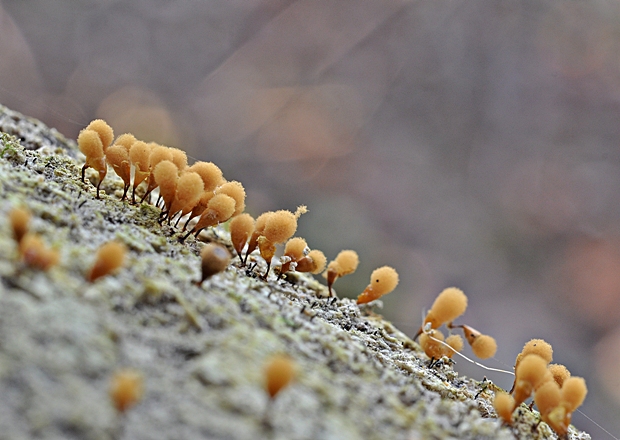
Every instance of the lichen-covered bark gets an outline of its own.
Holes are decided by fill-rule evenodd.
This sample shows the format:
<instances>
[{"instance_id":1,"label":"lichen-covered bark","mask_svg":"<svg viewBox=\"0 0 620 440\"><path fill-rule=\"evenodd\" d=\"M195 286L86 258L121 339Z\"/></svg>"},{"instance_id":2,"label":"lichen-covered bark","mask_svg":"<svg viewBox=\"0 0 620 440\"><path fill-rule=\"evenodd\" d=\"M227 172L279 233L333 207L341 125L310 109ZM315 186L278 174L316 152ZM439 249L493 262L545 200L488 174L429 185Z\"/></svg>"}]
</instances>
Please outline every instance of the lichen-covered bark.
<instances>
[{"instance_id":1,"label":"lichen-covered bark","mask_svg":"<svg viewBox=\"0 0 620 440\"><path fill-rule=\"evenodd\" d=\"M513 428L502 427L491 408L494 385L458 376L450 364L441 362L431 370L419 346L368 307L360 308L351 300L327 299L325 286L302 274L289 281L263 281L239 266L237 257L228 269L198 287L200 242L190 239L181 245L174 229L157 224L159 210L149 205L132 206L119 200L123 183L109 176L101 187L107 194L95 200L93 185L79 182L80 166L75 145L42 125L0 106L0 129L18 137L2 136L0 153L0 439L243 439L266 438L289 439L548 439L557 438L544 423L532 431L539 418L523 405ZM34 271L20 264L7 219L8 212L14 206L26 206L34 214L31 229L62 254L60 264L47 272ZM143 372L146 390L142 401L123 415L116 414L108 393L112 373L127 366ZM263 387L263 365L271 355L286 352L298 363L300 373L297 381L270 401ZM99 245L113 238L126 244L130 251L127 264L117 273L88 284L85 277ZM228 243L227 231L220 228L205 235L205 239ZM571 430L571 439L588 439L589 435ZM258 271L265 267L257 255Z\"/></svg>"}]
</instances>

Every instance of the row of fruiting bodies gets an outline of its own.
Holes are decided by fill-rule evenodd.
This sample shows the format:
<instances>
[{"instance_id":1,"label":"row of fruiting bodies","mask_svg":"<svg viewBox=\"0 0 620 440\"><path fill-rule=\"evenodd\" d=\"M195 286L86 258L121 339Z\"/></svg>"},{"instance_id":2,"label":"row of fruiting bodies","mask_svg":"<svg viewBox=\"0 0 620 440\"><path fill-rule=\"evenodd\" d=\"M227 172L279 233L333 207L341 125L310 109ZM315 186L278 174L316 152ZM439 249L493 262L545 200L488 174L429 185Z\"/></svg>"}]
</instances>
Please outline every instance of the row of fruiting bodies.
<instances>
[{"instance_id":1,"label":"row of fruiting bodies","mask_svg":"<svg viewBox=\"0 0 620 440\"><path fill-rule=\"evenodd\" d=\"M91 122L78 136L78 146L86 158L82 171L82 182L86 168L93 167L99 174L99 181L97 185L97 198L101 183L107 174L107 165L111 166L124 183L123 200L132 184L132 202L135 202L136 190L144 181L146 188L140 201L144 201L155 188L159 188L160 197L164 205L161 219L166 218L169 222L178 215L179 219L189 214L189 220L199 216L198 221L191 232L197 234L203 229L228 220L232 217L243 212L245 208L245 191L241 183L234 181L226 182L219 167L210 162L198 162L189 167L186 153L179 149L168 147L151 142L147 143L137 139L131 134L123 134L114 140L113 130L105 121L98 119ZM133 186L131 181L133 173Z\"/></svg>"},{"instance_id":2,"label":"row of fruiting bodies","mask_svg":"<svg viewBox=\"0 0 620 440\"><path fill-rule=\"evenodd\" d=\"M58 250L46 246L38 234L30 232L31 213L25 208L17 207L12 209L9 215L9 219L20 258L25 265L32 268L45 271L58 263L60 256ZM282 258L282 272L286 272L297 266L301 272L307 272L318 267L322 270L325 265L325 259L321 251L309 251L305 242L302 238L297 237L289 240L286 245L285 254ZM99 248L94 262L86 277L91 282L114 271L123 265L127 248L121 243L112 241L104 244ZM211 276L224 270L230 262L231 255L226 248L209 242L201 251L202 269L202 278L195 283L200 284ZM353 272L359 262L356 252L348 250L340 253L329 265L326 274L330 288L336 278ZM373 272L373 277L383 282L382 289L385 290L386 277L384 267ZM368 295L379 290L371 284L360 297L360 303L363 302L363 295ZM318 266L315 260L319 261Z\"/></svg>"},{"instance_id":3,"label":"row of fruiting bodies","mask_svg":"<svg viewBox=\"0 0 620 440\"><path fill-rule=\"evenodd\" d=\"M146 187L140 201L144 201L154 189L159 188L160 197L163 201L162 220L167 219L169 223L178 215L177 223L184 216L189 216L183 231L191 219L198 217L197 222L183 239L193 233L197 236L201 230L230 220L231 241L243 265L247 263L248 256L257 248L267 264L266 279L278 244L286 244L279 269L280 276L289 271L320 273L326 268L326 258L320 250L309 250L305 239L293 236L296 230L298 217L307 211L306 206L300 206L295 213L285 210L266 212L255 219L244 211L246 193L241 183L235 181L227 182L219 168L211 162L197 162L188 167L186 154L181 150L138 140L132 134L123 134L114 140L113 130L104 120L98 119L91 122L78 136L78 146L86 158L82 171L82 182L87 168L91 167L98 172L97 198L101 181L106 177L108 163L124 183L123 200L132 185L132 202L136 201L136 190L144 181ZM392 267L384 266L371 273L371 282L358 299L358 303L370 302L392 291L398 283L398 275ZM357 254L352 251L343 251L328 265L325 273L330 293L333 282L338 278L354 271L358 262ZM247 245L244 258L243 253Z\"/></svg>"},{"instance_id":4,"label":"row of fruiting bodies","mask_svg":"<svg viewBox=\"0 0 620 440\"><path fill-rule=\"evenodd\" d=\"M511 424L513 411L534 393L534 400L540 412L542 421L546 422L558 435L566 435L572 414L582 404L587 392L585 380L579 377L572 377L565 366L558 364L551 364L553 351L551 345L542 339L533 339L526 343L523 349L517 356L515 363L515 380L510 393L497 392L494 403L497 413L506 423ZM483 360L495 356L497 345L495 339L478 331L467 325L456 325L452 322L466 311L468 301L466 295L459 289L452 287L441 292L428 312L418 333L420 345L432 361L445 356L449 358L463 349L463 341L459 334L451 334L446 339L438 328L445 324L450 331L457 328L462 330L475 355Z\"/></svg>"},{"instance_id":5,"label":"row of fruiting bodies","mask_svg":"<svg viewBox=\"0 0 620 440\"><path fill-rule=\"evenodd\" d=\"M244 265L247 261L248 255L257 248L263 258L269 265L275 253L274 243L284 242L283 237L292 236L296 227L296 220L302 212L306 212L306 207L302 206L292 215L287 211L267 212L258 217L255 222L249 214L243 214L232 219L229 226L232 244ZM324 271L326 264L326 258L321 250L310 250L305 240L300 237L294 237L287 240L278 270L280 276L292 270L317 274ZM358 304L368 303L394 290L398 283L398 273L387 265L374 270L370 278L370 283L357 299ZM359 258L356 252L352 250L343 250L328 264L324 274L327 280L330 297L332 293L332 285L338 278L355 272L359 263ZM244 257L242 252L246 249Z\"/></svg>"}]
</instances>

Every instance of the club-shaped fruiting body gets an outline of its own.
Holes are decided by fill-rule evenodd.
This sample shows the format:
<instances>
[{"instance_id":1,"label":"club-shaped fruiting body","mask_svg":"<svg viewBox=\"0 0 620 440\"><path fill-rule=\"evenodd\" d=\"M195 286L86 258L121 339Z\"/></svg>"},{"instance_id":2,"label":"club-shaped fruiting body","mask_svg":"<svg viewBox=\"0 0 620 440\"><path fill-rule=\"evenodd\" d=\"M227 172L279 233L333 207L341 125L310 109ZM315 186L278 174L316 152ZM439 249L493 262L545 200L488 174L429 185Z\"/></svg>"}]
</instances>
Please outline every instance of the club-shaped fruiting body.
<instances>
[{"instance_id":1,"label":"club-shaped fruiting body","mask_svg":"<svg viewBox=\"0 0 620 440\"><path fill-rule=\"evenodd\" d=\"M213 226L226 221L235 215L240 214L243 210L245 206L245 191L239 182L226 182L221 186L216 188L215 192L208 191L204 191L200 199L192 211L190 218L200 214L200 217L193 231L197 236L202 229Z\"/></svg>"},{"instance_id":2,"label":"club-shaped fruiting body","mask_svg":"<svg viewBox=\"0 0 620 440\"><path fill-rule=\"evenodd\" d=\"M548 423L548 419L549 413L559 405L561 400L561 389L555 381L547 381L538 387L538 388L535 392L534 401L541 415L542 420Z\"/></svg>"},{"instance_id":3,"label":"club-shaped fruiting body","mask_svg":"<svg viewBox=\"0 0 620 440\"><path fill-rule=\"evenodd\" d=\"M548 364L548 370L553 380L557 383L559 387L562 387L564 382L571 376L570 372L564 365L558 364Z\"/></svg>"},{"instance_id":4,"label":"club-shaped fruiting body","mask_svg":"<svg viewBox=\"0 0 620 440\"><path fill-rule=\"evenodd\" d=\"M272 399L284 388L290 385L297 375L297 368L295 362L290 357L283 355L276 355L267 361L264 372L265 378L265 388L268 394Z\"/></svg>"},{"instance_id":5,"label":"club-shaped fruiting body","mask_svg":"<svg viewBox=\"0 0 620 440\"><path fill-rule=\"evenodd\" d=\"M516 370L520 363L522 359L526 356L530 354L534 354L539 356L545 360L549 364L552 360L553 350L551 345L542 339L532 339L525 344L521 352L517 355L514 368ZM514 389L515 385L513 382L513 386L510 391L511 393Z\"/></svg>"},{"instance_id":6,"label":"club-shaped fruiting body","mask_svg":"<svg viewBox=\"0 0 620 440\"><path fill-rule=\"evenodd\" d=\"M498 415L505 423L510 424L512 421L512 414L515 407L514 401L513 397L509 394L504 392L497 392L493 401L493 405Z\"/></svg>"},{"instance_id":7,"label":"club-shaped fruiting body","mask_svg":"<svg viewBox=\"0 0 620 440\"><path fill-rule=\"evenodd\" d=\"M183 229L184 231L191 219L201 216L207 208L210 200L215 196L215 192L204 190L197 204L193 207L189 216L189 220L185 224Z\"/></svg>"},{"instance_id":8,"label":"club-shaped fruiting body","mask_svg":"<svg viewBox=\"0 0 620 440\"><path fill-rule=\"evenodd\" d=\"M129 369L124 369L116 372L112 377L109 392L110 397L114 406L118 412L123 413L140 401L144 392L143 385L143 377L138 371Z\"/></svg>"},{"instance_id":9,"label":"club-shaped fruiting body","mask_svg":"<svg viewBox=\"0 0 620 440\"><path fill-rule=\"evenodd\" d=\"M173 218L178 212L186 213L190 211L199 201L204 191L204 185L202 180L197 173L184 171L178 179L177 184L176 191L169 210L168 215L169 219Z\"/></svg>"},{"instance_id":10,"label":"club-shaped fruiting body","mask_svg":"<svg viewBox=\"0 0 620 440\"><path fill-rule=\"evenodd\" d=\"M572 414L583 402L587 393L587 388L584 379L579 377L568 377L560 388L555 381L549 381L540 386L536 391L534 400L541 414L542 420L546 422L558 435L563 436L568 432L568 428L571 422Z\"/></svg>"},{"instance_id":11,"label":"club-shaped fruiting body","mask_svg":"<svg viewBox=\"0 0 620 440\"><path fill-rule=\"evenodd\" d=\"M86 160L82 170L82 183L84 179L85 170L89 167L94 168L99 174L99 181L96 188L97 192L96 197L99 198L99 192L100 186L107 173L107 166L105 158L105 152L111 144L114 136L112 128L104 121L100 119L95 119L78 135L78 146L81 152L86 156Z\"/></svg>"},{"instance_id":12,"label":"club-shaped fruiting body","mask_svg":"<svg viewBox=\"0 0 620 440\"><path fill-rule=\"evenodd\" d=\"M132 191L132 203L135 203L135 192L138 186L147 179L149 178L150 172L150 166L149 157L153 146L141 141L137 141L130 147L129 154L130 160L134 168L134 179Z\"/></svg>"},{"instance_id":13,"label":"club-shaped fruiting body","mask_svg":"<svg viewBox=\"0 0 620 440\"><path fill-rule=\"evenodd\" d=\"M467 325L462 325L457 327L459 327L463 329L464 334L474 353L478 358L485 359L493 357L497 350L497 344L494 338L488 335L483 334L477 330Z\"/></svg>"},{"instance_id":14,"label":"club-shaped fruiting body","mask_svg":"<svg viewBox=\"0 0 620 440\"><path fill-rule=\"evenodd\" d=\"M197 284L199 285L212 276L225 270L229 265L231 257L230 252L224 247L218 244L212 243L208 243L201 249L201 273L202 271L201 280Z\"/></svg>"},{"instance_id":15,"label":"club-shaped fruiting body","mask_svg":"<svg viewBox=\"0 0 620 440\"><path fill-rule=\"evenodd\" d=\"M450 334L444 341L444 336L442 332L438 330L431 329L427 332L425 332L420 335L419 343L425 354L433 360L437 360L444 356L451 358L456 352L460 352L463 347L463 340L458 334Z\"/></svg>"},{"instance_id":16,"label":"club-shaped fruiting body","mask_svg":"<svg viewBox=\"0 0 620 440\"><path fill-rule=\"evenodd\" d=\"M357 297L357 304L364 304L377 299L393 291L399 283L399 276L395 269L389 266L383 266L373 271L370 278L370 283L361 294Z\"/></svg>"},{"instance_id":17,"label":"club-shaped fruiting body","mask_svg":"<svg viewBox=\"0 0 620 440\"><path fill-rule=\"evenodd\" d=\"M258 239L263 233L266 223L268 219L273 213L273 211L269 211L262 214L256 218L254 230L248 242L248 247L246 253L245 260L247 261L248 257L258 246Z\"/></svg>"},{"instance_id":18,"label":"club-shaped fruiting body","mask_svg":"<svg viewBox=\"0 0 620 440\"><path fill-rule=\"evenodd\" d=\"M87 277L88 281L92 282L99 278L109 274L123 265L124 263L126 252L126 247L121 243L115 241L111 241L104 244L98 249L95 261Z\"/></svg>"},{"instance_id":19,"label":"club-shaped fruiting body","mask_svg":"<svg viewBox=\"0 0 620 440\"><path fill-rule=\"evenodd\" d=\"M104 147L98 133L92 130L85 129L80 132L77 140L79 149L86 157L85 163L82 169L82 174L81 179L84 183L85 175L85 170L90 167L96 170L99 174L99 181L97 185L97 193L96 197L99 198L99 189L101 184L107 173L107 165L104 154Z\"/></svg>"},{"instance_id":20,"label":"club-shaped fruiting body","mask_svg":"<svg viewBox=\"0 0 620 440\"><path fill-rule=\"evenodd\" d=\"M264 236L261 235L258 239L258 243L259 251L261 256L267 263L267 269L262 278L266 278L268 274L271 263L276 251L276 247L274 243L269 240Z\"/></svg>"},{"instance_id":21,"label":"club-shaped fruiting body","mask_svg":"<svg viewBox=\"0 0 620 440\"><path fill-rule=\"evenodd\" d=\"M217 187L222 185L225 181L222 172L219 167L211 162L196 162L188 168L188 171L195 172L199 174L203 180L204 188L205 191L213 192Z\"/></svg>"},{"instance_id":22,"label":"club-shaped fruiting body","mask_svg":"<svg viewBox=\"0 0 620 440\"><path fill-rule=\"evenodd\" d=\"M103 148L104 152L111 145L114 138L113 130L104 120L100 119L95 119L89 123L85 130L91 130L97 133L102 143Z\"/></svg>"},{"instance_id":23,"label":"club-shaped fruiting body","mask_svg":"<svg viewBox=\"0 0 620 440\"><path fill-rule=\"evenodd\" d=\"M451 287L443 290L435 300L424 321L424 325L430 323L432 328L437 328L445 323L450 323L465 312L468 303L467 298L463 291L455 287Z\"/></svg>"},{"instance_id":24,"label":"club-shaped fruiting body","mask_svg":"<svg viewBox=\"0 0 620 440\"><path fill-rule=\"evenodd\" d=\"M180 171L184 171L188 167L188 163L187 154L183 150L176 148L169 148L172 155L172 161L177 167Z\"/></svg>"},{"instance_id":25,"label":"club-shaped fruiting body","mask_svg":"<svg viewBox=\"0 0 620 440\"><path fill-rule=\"evenodd\" d=\"M538 355L536 354L528 354L521 359L521 361L515 371L515 383L513 395L515 402L515 408L531 396L536 387L543 381L547 370L547 361Z\"/></svg>"},{"instance_id":26,"label":"club-shaped fruiting body","mask_svg":"<svg viewBox=\"0 0 620 440\"><path fill-rule=\"evenodd\" d=\"M125 199L129 188L131 184L131 161L129 155L130 148L137 140L131 133L126 133L119 136L114 142L105 152L106 160L113 168L116 173L124 182L124 188L121 200Z\"/></svg>"},{"instance_id":27,"label":"club-shaped fruiting body","mask_svg":"<svg viewBox=\"0 0 620 440\"><path fill-rule=\"evenodd\" d=\"M297 272L307 272L317 274L324 270L326 263L326 256L319 250L310 250L307 245L306 240L300 237L295 237L288 240L285 245L284 254L281 260L282 263L279 269L280 276L288 272L293 270Z\"/></svg>"},{"instance_id":28,"label":"club-shaped fruiting body","mask_svg":"<svg viewBox=\"0 0 620 440\"><path fill-rule=\"evenodd\" d=\"M427 333L420 334L419 342L420 346L424 350L425 354L433 360L439 359L447 353L450 350L439 341L444 341L444 336L442 332L438 330L431 330Z\"/></svg>"},{"instance_id":29,"label":"club-shaped fruiting body","mask_svg":"<svg viewBox=\"0 0 620 440\"><path fill-rule=\"evenodd\" d=\"M295 269L298 272L306 272L314 274L318 274L322 272L325 268L326 264L326 258L323 252L319 250L314 249L310 250L308 254L297 261Z\"/></svg>"},{"instance_id":30,"label":"club-shaped fruiting body","mask_svg":"<svg viewBox=\"0 0 620 440\"><path fill-rule=\"evenodd\" d=\"M153 171L159 163L166 160L174 163L173 160L173 155L170 148L154 143L149 143L150 151L148 160L150 172L146 190L140 201L141 202L145 200L158 185L155 178Z\"/></svg>"},{"instance_id":31,"label":"club-shaped fruiting body","mask_svg":"<svg viewBox=\"0 0 620 440\"><path fill-rule=\"evenodd\" d=\"M258 247L262 258L267 262L267 269L262 278L266 278L269 272L271 261L275 253L275 246L285 242L294 235L297 228L298 217L307 212L307 207L302 205L293 213L287 210L282 210L264 213L256 219L255 228L248 242L248 246L245 259Z\"/></svg>"},{"instance_id":32,"label":"club-shaped fruiting body","mask_svg":"<svg viewBox=\"0 0 620 440\"><path fill-rule=\"evenodd\" d=\"M137 140L134 135L129 133L119 135L115 141L114 140L114 145L118 145L123 146L129 153L129 151L131 147Z\"/></svg>"},{"instance_id":33,"label":"club-shaped fruiting body","mask_svg":"<svg viewBox=\"0 0 620 440\"><path fill-rule=\"evenodd\" d=\"M236 203L233 198L225 194L216 194L210 198L205 209L190 234L193 233L197 236L202 230L208 227L215 226L220 223L224 222L231 218L235 210Z\"/></svg>"},{"instance_id":34,"label":"club-shaped fruiting body","mask_svg":"<svg viewBox=\"0 0 620 440\"><path fill-rule=\"evenodd\" d=\"M184 209L182 215L190 214L183 228L183 232L191 220L196 217L201 216L206 209L211 198L213 198L215 194L215 190L226 182L221 171L217 166L210 162L198 162L187 168L187 172L194 172L198 174L203 181L203 191L197 203L189 210Z\"/></svg>"},{"instance_id":35,"label":"club-shaped fruiting body","mask_svg":"<svg viewBox=\"0 0 620 440\"><path fill-rule=\"evenodd\" d=\"M232 218L229 225L229 229L230 231L232 244L238 255L242 263L245 264L242 256L243 250L245 246L255 229L255 222L252 216L246 213L243 213Z\"/></svg>"},{"instance_id":36,"label":"club-shaped fruiting body","mask_svg":"<svg viewBox=\"0 0 620 440\"><path fill-rule=\"evenodd\" d=\"M294 268L297 262L307 255L309 249L306 240L300 237L293 237L286 242L284 250L284 254L282 258L282 263L280 269L280 273L283 274L287 272L291 269L292 264Z\"/></svg>"},{"instance_id":37,"label":"club-shaped fruiting body","mask_svg":"<svg viewBox=\"0 0 620 440\"><path fill-rule=\"evenodd\" d=\"M494 338L488 335L481 335L471 344L472 350L477 357L481 359L485 359L492 358L495 354L497 350L497 344Z\"/></svg>"},{"instance_id":38,"label":"club-shaped fruiting body","mask_svg":"<svg viewBox=\"0 0 620 440\"><path fill-rule=\"evenodd\" d=\"M151 171L159 189L159 193L165 204L165 211L169 211L177 189L177 185L179 177L178 174L179 171L177 166L172 161L164 160L157 164L157 166Z\"/></svg>"},{"instance_id":39,"label":"club-shaped fruiting body","mask_svg":"<svg viewBox=\"0 0 620 440\"><path fill-rule=\"evenodd\" d=\"M357 252L350 250L342 250L336 257L335 259L328 264L327 269L323 276L327 279L328 288L330 296L333 296L332 287L337 278L353 273L357 268L359 264L359 258Z\"/></svg>"},{"instance_id":40,"label":"club-shaped fruiting body","mask_svg":"<svg viewBox=\"0 0 620 440\"><path fill-rule=\"evenodd\" d=\"M13 208L9 214L9 218L15 241L19 244L28 231L31 217L30 213L27 209L18 207L17 208Z\"/></svg>"},{"instance_id":41,"label":"club-shaped fruiting body","mask_svg":"<svg viewBox=\"0 0 620 440\"><path fill-rule=\"evenodd\" d=\"M23 262L29 267L40 270L45 271L57 264L60 258L59 252L46 246L38 235L31 233L26 233L19 242L19 251Z\"/></svg>"},{"instance_id":42,"label":"club-shaped fruiting body","mask_svg":"<svg viewBox=\"0 0 620 440\"><path fill-rule=\"evenodd\" d=\"M85 129L79 133L77 140L79 149L86 157L86 166L92 166L90 162L96 158L104 158L104 148L100 137L96 131Z\"/></svg>"},{"instance_id":43,"label":"club-shaped fruiting body","mask_svg":"<svg viewBox=\"0 0 620 440\"><path fill-rule=\"evenodd\" d=\"M426 316L422 325L414 337L415 340L427 327L434 329L438 328L446 323L448 327L452 327L452 321L463 314L466 310L468 301L466 296L463 291L455 287L450 287L443 290L436 298Z\"/></svg>"},{"instance_id":44,"label":"club-shaped fruiting body","mask_svg":"<svg viewBox=\"0 0 620 440\"><path fill-rule=\"evenodd\" d=\"M106 150L105 155L107 163L112 166L115 172L124 182L124 191L121 200L124 200L131 183L131 165L128 151L124 146L115 144L111 146Z\"/></svg>"},{"instance_id":45,"label":"club-shaped fruiting body","mask_svg":"<svg viewBox=\"0 0 620 440\"><path fill-rule=\"evenodd\" d=\"M235 209L232 216L237 216L243 212L245 208L245 202L246 194L245 190L243 186L240 182L235 181L232 181L224 183L215 190L215 194L225 194L229 196L235 200Z\"/></svg>"},{"instance_id":46,"label":"club-shaped fruiting body","mask_svg":"<svg viewBox=\"0 0 620 440\"><path fill-rule=\"evenodd\" d=\"M447 356L451 358L454 354L455 352L459 352L462 351L464 344L463 340L460 335L456 334L452 334L447 337L445 341L452 349L453 350L448 350Z\"/></svg>"},{"instance_id":47,"label":"club-shaped fruiting body","mask_svg":"<svg viewBox=\"0 0 620 440\"><path fill-rule=\"evenodd\" d=\"M300 215L307 211L305 207L299 207L297 211L293 213L287 210L281 210L273 212L271 216L268 217L261 235L274 244L284 243L293 236L297 228L297 221Z\"/></svg>"},{"instance_id":48,"label":"club-shaped fruiting body","mask_svg":"<svg viewBox=\"0 0 620 440\"><path fill-rule=\"evenodd\" d=\"M522 358L523 358L529 354L535 354L546 360L548 364L552 361L553 357L553 350L551 345L542 339L532 339L525 344L521 352L517 356L515 363L515 369L517 368Z\"/></svg>"}]
</instances>

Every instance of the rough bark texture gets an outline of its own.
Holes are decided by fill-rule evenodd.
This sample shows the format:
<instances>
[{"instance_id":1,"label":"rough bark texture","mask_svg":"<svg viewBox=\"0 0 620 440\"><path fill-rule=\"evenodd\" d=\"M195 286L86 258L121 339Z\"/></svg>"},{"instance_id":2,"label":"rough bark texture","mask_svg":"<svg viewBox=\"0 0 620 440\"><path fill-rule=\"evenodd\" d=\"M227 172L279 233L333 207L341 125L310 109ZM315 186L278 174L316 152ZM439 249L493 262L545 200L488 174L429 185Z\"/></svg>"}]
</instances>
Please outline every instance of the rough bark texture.
<instances>
[{"instance_id":1,"label":"rough bark texture","mask_svg":"<svg viewBox=\"0 0 620 440\"><path fill-rule=\"evenodd\" d=\"M358 307L352 300L327 299L325 286L302 274L289 281L278 281L272 276L265 282L238 264L238 258L223 272L198 287L192 282L199 278L201 241L189 239L182 245L174 228L158 225L159 210L150 205L133 206L119 200L123 185L110 169L100 201L95 198L93 184L80 182L81 158L74 144L44 125L0 106L0 275L0 439L246 439L261 438L296 439L556 439L544 422L533 431L539 416L522 405L511 428L501 426L491 405L494 385L459 376L447 361L432 368L417 344L367 307ZM26 206L33 214L31 230L41 235L46 243L60 251L61 263L46 272L30 269L20 262L7 217L15 206ZM116 413L108 393L113 372L128 367L141 371L146 391L140 403L123 414ZM264 389L263 367L270 355L287 352L298 364L299 378L270 401ZM130 250L126 265L118 272L89 284L85 278L99 245L112 239L122 241ZM222 228L204 234L204 239L229 244L227 232ZM571 439L587 439L591 436L571 429ZM256 255L257 271L264 271L264 263Z\"/></svg>"}]
</instances>

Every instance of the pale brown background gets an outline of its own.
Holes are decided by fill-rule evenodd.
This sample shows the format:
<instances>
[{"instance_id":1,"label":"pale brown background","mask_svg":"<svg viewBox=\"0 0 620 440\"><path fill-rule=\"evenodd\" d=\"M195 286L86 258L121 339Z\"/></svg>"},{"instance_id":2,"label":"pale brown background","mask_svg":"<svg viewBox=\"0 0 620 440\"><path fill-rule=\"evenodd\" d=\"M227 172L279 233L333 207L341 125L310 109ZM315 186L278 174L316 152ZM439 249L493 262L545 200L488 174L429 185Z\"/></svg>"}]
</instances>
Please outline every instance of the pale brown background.
<instances>
[{"instance_id":1,"label":"pale brown background","mask_svg":"<svg viewBox=\"0 0 620 440\"><path fill-rule=\"evenodd\" d=\"M130 130L140 137L183 148L196 159L215 161L229 179L241 180L248 190L248 211L255 213L307 204L311 212L300 219L299 234L332 258L341 248L356 248L363 261L357 273L338 282L340 295L355 296L364 288L374 267L391 264L402 274L398 290L385 298L385 315L410 334L417 330L424 310L444 287L457 284L470 296L470 307L462 321L496 337L501 347L489 366L510 368L523 343L536 336L553 343L556 360L587 379L590 392L583 410L618 436L620 425L620 339L620 3L614 0L434 0L414 1L382 0L90 0L1 0L0 5L0 103L39 118L73 138L93 117L107 118L118 134ZM578 414L575 423L598 438L609 438ZM457 369L480 379L487 372L458 362ZM509 388L509 377L486 374Z\"/></svg>"}]
</instances>

